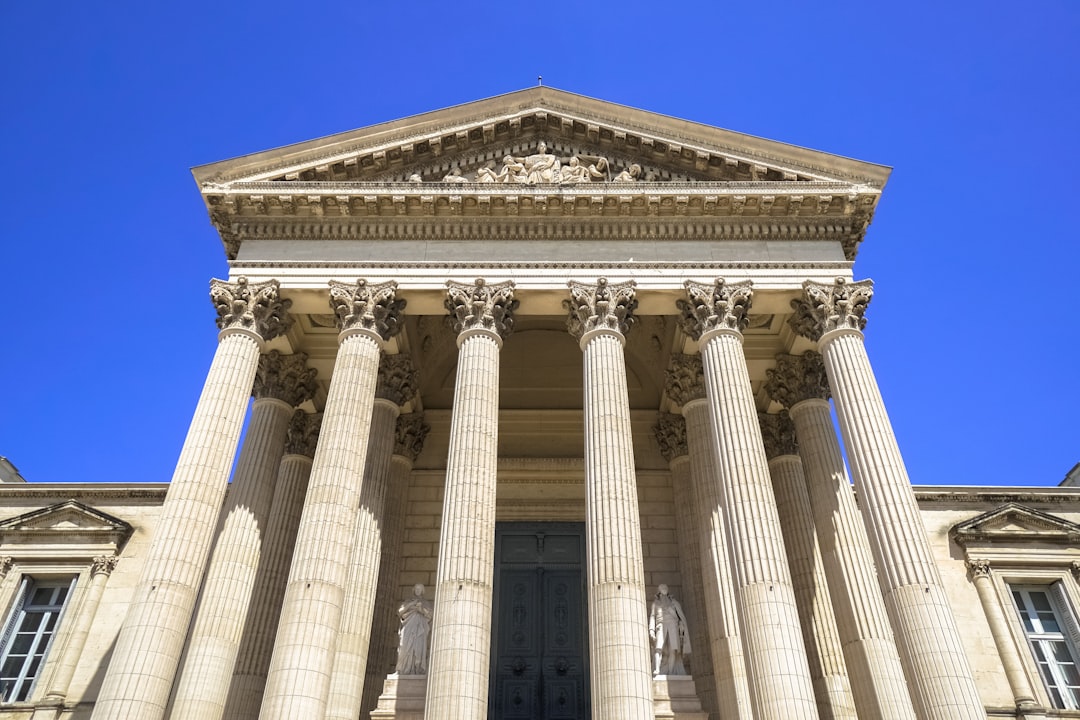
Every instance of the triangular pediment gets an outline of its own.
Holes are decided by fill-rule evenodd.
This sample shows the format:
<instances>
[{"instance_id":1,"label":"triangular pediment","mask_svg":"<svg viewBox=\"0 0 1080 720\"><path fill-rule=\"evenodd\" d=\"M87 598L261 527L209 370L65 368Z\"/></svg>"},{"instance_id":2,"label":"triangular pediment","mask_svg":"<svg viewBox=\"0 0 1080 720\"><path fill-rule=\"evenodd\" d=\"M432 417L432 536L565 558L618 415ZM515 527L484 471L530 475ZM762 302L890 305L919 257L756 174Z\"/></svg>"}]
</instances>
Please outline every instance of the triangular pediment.
<instances>
[{"instance_id":1,"label":"triangular pediment","mask_svg":"<svg viewBox=\"0 0 1080 720\"><path fill-rule=\"evenodd\" d=\"M132 533L132 526L124 521L74 500L66 501L0 521L0 544L17 541L28 536L53 536L57 538L79 535L111 539L119 546Z\"/></svg>"},{"instance_id":2,"label":"triangular pediment","mask_svg":"<svg viewBox=\"0 0 1080 720\"><path fill-rule=\"evenodd\" d=\"M1075 544L1080 543L1080 525L1048 513L1015 503L1009 503L954 526L950 532L955 540L962 545L974 542L1009 543L1027 542Z\"/></svg>"}]
</instances>

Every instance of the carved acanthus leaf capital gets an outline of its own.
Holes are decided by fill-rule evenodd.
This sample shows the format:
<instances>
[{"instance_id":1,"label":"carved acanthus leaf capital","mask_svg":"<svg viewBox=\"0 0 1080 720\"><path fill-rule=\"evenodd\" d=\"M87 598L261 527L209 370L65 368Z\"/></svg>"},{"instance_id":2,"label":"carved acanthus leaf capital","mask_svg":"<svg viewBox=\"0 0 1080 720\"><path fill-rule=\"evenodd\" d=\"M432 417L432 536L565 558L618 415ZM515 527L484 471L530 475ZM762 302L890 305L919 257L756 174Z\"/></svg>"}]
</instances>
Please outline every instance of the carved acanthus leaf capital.
<instances>
[{"instance_id":1,"label":"carved acanthus leaf capital","mask_svg":"<svg viewBox=\"0 0 1080 720\"><path fill-rule=\"evenodd\" d=\"M310 458L314 457L317 445L322 418L322 413L307 413L301 410L296 410L292 416L288 430L285 448L285 453L302 455Z\"/></svg>"},{"instance_id":2,"label":"carved acanthus leaf capital","mask_svg":"<svg viewBox=\"0 0 1080 720\"><path fill-rule=\"evenodd\" d=\"M447 296L445 306L449 313L455 332L460 333L473 330L485 330L496 334L504 339L512 333L514 321L513 314L520 302L514 298L514 282L508 281L489 285L483 278L479 278L471 285L447 280Z\"/></svg>"},{"instance_id":3,"label":"carved acanthus leaf capital","mask_svg":"<svg viewBox=\"0 0 1080 720\"><path fill-rule=\"evenodd\" d=\"M794 425L787 412L783 411L777 414L758 413L764 447L768 460L784 455L798 455L798 445Z\"/></svg>"},{"instance_id":4,"label":"carved acanthus leaf capital","mask_svg":"<svg viewBox=\"0 0 1080 720\"><path fill-rule=\"evenodd\" d=\"M589 284L572 281L567 282L570 292L570 298L563 301L563 307L568 311L567 328L570 334L577 339L591 331L599 329L608 329L625 336L637 319L632 315L638 303L635 294L635 283L631 281L612 284L605 278L599 278L596 284Z\"/></svg>"},{"instance_id":5,"label":"carved acanthus leaf capital","mask_svg":"<svg viewBox=\"0 0 1080 720\"><path fill-rule=\"evenodd\" d=\"M652 428L659 445L661 453L665 459L669 462L675 458L689 455L685 419L679 415L668 413L659 413L657 420L657 424Z\"/></svg>"},{"instance_id":6,"label":"carved acanthus leaf capital","mask_svg":"<svg viewBox=\"0 0 1080 720\"><path fill-rule=\"evenodd\" d=\"M389 355L383 354L380 360L376 393L376 397L388 400L399 406L405 405L414 398L418 390L418 379L410 358L404 354Z\"/></svg>"},{"instance_id":7,"label":"carved acanthus leaf capital","mask_svg":"<svg viewBox=\"0 0 1080 720\"><path fill-rule=\"evenodd\" d=\"M94 558L91 569L91 574L103 574L108 575L112 573L118 562L119 558L114 555L109 556L99 556Z\"/></svg>"},{"instance_id":8,"label":"carved acanthus leaf capital","mask_svg":"<svg viewBox=\"0 0 1080 720\"><path fill-rule=\"evenodd\" d=\"M790 302L794 312L788 322L794 332L816 342L827 332L844 328L862 331L867 323L864 314L873 294L873 284L871 280L848 282L843 278L837 278L832 285L818 283L808 280L803 283L804 299L794 299Z\"/></svg>"},{"instance_id":9,"label":"carved acanthus leaf capital","mask_svg":"<svg viewBox=\"0 0 1080 720\"><path fill-rule=\"evenodd\" d=\"M279 281L271 280L260 283L249 283L246 277L239 277L235 283L215 279L211 280L210 297L217 311L217 327L221 330L242 329L257 333L263 340L268 341L286 332L293 322L287 311L291 305L291 300L279 298Z\"/></svg>"},{"instance_id":10,"label":"carved acanthus leaf capital","mask_svg":"<svg viewBox=\"0 0 1080 720\"><path fill-rule=\"evenodd\" d=\"M831 396L826 372L822 356L815 351L808 351L801 356L785 355L777 355L777 368L768 370L765 388L770 398L789 409L797 403L812 398L828 400Z\"/></svg>"},{"instance_id":11,"label":"carved acanthus leaf capital","mask_svg":"<svg viewBox=\"0 0 1080 720\"><path fill-rule=\"evenodd\" d=\"M735 330L741 333L749 321L748 314L751 306L752 294L752 282L748 280L736 283L727 283L722 279L717 279L712 285L687 280L684 284L688 296L687 300L678 300L676 304L681 313L679 323L684 332L696 341L711 330L724 329Z\"/></svg>"},{"instance_id":12,"label":"carved acanthus leaf capital","mask_svg":"<svg viewBox=\"0 0 1080 720\"><path fill-rule=\"evenodd\" d=\"M991 565L989 560L983 559L970 558L965 561L965 564L973 577L990 577Z\"/></svg>"},{"instance_id":13,"label":"carved acanthus leaf capital","mask_svg":"<svg viewBox=\"0 0 1080 720\"><path fill-rule=\"evenodd\" d=\"M422 451L425 439L431 427L425 423L422 413L411 413L398 417L395 430L395 441L394 454L406 458L414 462Z\"/></svg>"},{"instance_id":14,"label":"carved acanthus leaf capital","mask_svg":"<svg viewBox=\"0 0 1080 720\"><path fill-rule=\"evenodd\" d=\"M308 354L301 352L285 356L275 349L260 357L253 388L253 395L256 399L271 398L281 400L294 407L312 398L317 390L316 369L307 367Z\"/></svg>"},{"instance_id":15,"label":"carved acanthus leaf capital","mask_svg":"<svg viewBox=\"0 0 1080 720\"><path fill-rule=\"evenodd\" d=\"M372 285L363 279L358 279L354 284L330 281L330 306L336 317L339 331L344 332L348 330L364 330L375 333L385 341L401 331L401 314L406 304L405 300L396 298L397 283L392 281Z\"/></svg>"},{"instance_id":16,"label":"carved acanthus leaf capital","mask_svg":"<svg viewBox=\"0 0 1080 720\"><path fill-rule=\"evenodd\" d=\"M706 392L701 355L675 354L671 359L669 368L665 374L665 391L669 398L677 405L681 407L694 400L705 398Z\"/></svg>"}]
</instances>

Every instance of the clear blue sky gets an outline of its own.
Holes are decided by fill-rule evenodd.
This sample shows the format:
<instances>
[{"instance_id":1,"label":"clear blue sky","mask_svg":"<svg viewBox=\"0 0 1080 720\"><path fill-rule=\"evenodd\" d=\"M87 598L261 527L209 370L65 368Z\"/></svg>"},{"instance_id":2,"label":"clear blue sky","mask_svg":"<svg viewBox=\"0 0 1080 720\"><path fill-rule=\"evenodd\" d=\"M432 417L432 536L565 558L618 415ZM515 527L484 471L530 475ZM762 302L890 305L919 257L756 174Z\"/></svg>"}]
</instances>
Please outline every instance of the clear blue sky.
<instances>
[{"instance_id":1,"label":"clear blue sky","mask_svg":"<svg viewBox=\"0 0 1080 720\"><path fill-rule=\"evenodd\" d=\"M168 481L217 340L207 280L227 275L225 258L188 170L193 166L519 89L543 81L561 89L896 168L854 271L877 282L867 330L868 348L914 483L923 484L1055 485L1080 458L1077 299L1078 98L1080 94L1080 6L1073 0L1054 2L634 3L232 3L187 2L5 3L0 12L0 64L3 73L0 267L6 324L0 368L7 379L0 419L0 450L32 481Z\"/></svg>"}]
</instances>

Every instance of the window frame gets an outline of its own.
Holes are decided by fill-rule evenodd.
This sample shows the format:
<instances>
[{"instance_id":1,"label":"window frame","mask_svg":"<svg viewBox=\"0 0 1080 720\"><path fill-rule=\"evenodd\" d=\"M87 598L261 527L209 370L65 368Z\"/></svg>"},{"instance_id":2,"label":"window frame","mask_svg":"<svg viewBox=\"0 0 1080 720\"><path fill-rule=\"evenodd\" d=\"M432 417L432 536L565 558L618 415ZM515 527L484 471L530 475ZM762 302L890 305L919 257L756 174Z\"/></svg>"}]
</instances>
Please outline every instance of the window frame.
<instances>
[{"instance_id":1,"label":"window frame","mask_svg":"<svg viewBox=\"0 0 1080 720\"><path fill-rule=\"evenodd\" d=\"M55 614L55 619L46 639L44 623L33 631L33 639L13 685L9 690L0 685L0 704L7 705L30 702L47 671L51 670L50 659L54 645L62 635L66 638L64 619L72 605L75 594L80 585L80 572L67 573L20 573L16 592L6 615L0 638L0 668L6 663L13 648L16 637L21 634L27 613L36 611ZM33 593L42 587L52 588L54 592L66 589L62 602L32 605ZM38 662L33 677L27 679L27 672L37 656ZM43 638L45 645L41 647ZM10 692L11 697L5 697Z\"/></svg>"},{"instance_id":2,"label":"window frame","mask_svg":"<svg viewBox=\"0 0 1080 720\"><path fill-rule=\"evenodd\" d=\"M1013 607L1020 621L1025 641L1036 662L1040 679L1049 696L1051 708L1067 710L1080 710L1080 683L1070 685L1061 665L1057 660L1053 647L1057 644L1063 645L1075 670L1080 669L1080 650L1077 646L1077 618L1074 608L1068 606L1069 599L1063 580L1048 584L1009 584L1010 597L1013 601ZM1058 627L1055 632L1043 628L1039 608L1034 605L1033 592L1042 593Z\"/></svg>"}]
</instances>

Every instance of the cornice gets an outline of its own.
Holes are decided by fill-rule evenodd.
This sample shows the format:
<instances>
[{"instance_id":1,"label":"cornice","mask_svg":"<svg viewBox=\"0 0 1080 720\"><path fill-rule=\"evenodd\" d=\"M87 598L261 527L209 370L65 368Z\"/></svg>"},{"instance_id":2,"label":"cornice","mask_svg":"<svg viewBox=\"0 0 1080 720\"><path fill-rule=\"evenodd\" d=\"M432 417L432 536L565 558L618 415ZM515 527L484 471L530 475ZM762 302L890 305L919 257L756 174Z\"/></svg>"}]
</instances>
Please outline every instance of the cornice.
<instances>
[{"instance_id":1,"label":"cornice","mask_svg":"<svg viewBox=\"0 0 1080 720\"><path fill-rule=\"evenodd\" d=\"M89 498L106 500L131 499L164 501L169 485L165 483L115 484L74 483L38 484L28 483L24 484L0 485L0 499L18 499L27 498L36 499L49 498L59 501L70 499Z\"/></svg>"},{"instance_id":2,"label":"cornice","mask_svg":"<svg viewBox=\"0 0 1080 720\"><path fill-rule=\"evenodd\" d=\"M939 486L913 486L913 491L919 504L990 503L996 504L1013 503L1047 503L1074 504L1075 508L1071 511L1080 513L1080 488L1041 487Z\"/></svg>"}]
</instances>

